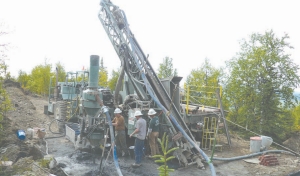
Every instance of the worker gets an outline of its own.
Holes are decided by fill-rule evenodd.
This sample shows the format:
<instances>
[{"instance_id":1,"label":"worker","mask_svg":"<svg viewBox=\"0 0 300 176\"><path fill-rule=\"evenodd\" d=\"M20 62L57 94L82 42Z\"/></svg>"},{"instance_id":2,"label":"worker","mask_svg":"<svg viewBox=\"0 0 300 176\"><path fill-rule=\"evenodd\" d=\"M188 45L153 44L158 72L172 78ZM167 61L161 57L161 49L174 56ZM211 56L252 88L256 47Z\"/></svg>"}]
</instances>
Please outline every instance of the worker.
<instances>
[{"instance_id":1,"label":"worker","mask_svg":"<svg viewBox=\"0 0 300 176\"><path fill-rule=\"evenodd\" d=\"M156 111L153 109L149 109L148 114L149 118L151 119L149 125L147 136L148 136L149 142L151 153L150 158L155 155L159 155L160 154L158 146L158 141L157 141L159 134L159 120L157 116L156 115Z\"/></svg>"},{"instance_id":2,"label":"worker","mask_svg":"<svg viewBox=\"0 0 300 176\"><path fill-rule=\"evenodd\" d=\"M132 134L130 134L130 139L134 134L136 138L135 141L135 145L134 149L135 157L135 163L131 165L133 166L131 167L139 167L141 166L141 162L143 154L144 143L146 135L146 120L142 118L143 113L142 115L141 111L136 111L134 115L137 120L135 126L136 129L134 130Z\"/></svg>"},{"instance_id":3,"label":"worker","mask_svg":"<svg viewBox=\"0 0 300 176\"><path fill-rule=\"evenodd\" d=\"M129 155L128 151L129 152L126 145L125 125L124 117L121 115L122 111L118 108L116 108L114 112L115 116L113 120L112 119L112 124L115 128L115 143L117 148L118 156L127 156Z\"/></svg>"}]
</instances>

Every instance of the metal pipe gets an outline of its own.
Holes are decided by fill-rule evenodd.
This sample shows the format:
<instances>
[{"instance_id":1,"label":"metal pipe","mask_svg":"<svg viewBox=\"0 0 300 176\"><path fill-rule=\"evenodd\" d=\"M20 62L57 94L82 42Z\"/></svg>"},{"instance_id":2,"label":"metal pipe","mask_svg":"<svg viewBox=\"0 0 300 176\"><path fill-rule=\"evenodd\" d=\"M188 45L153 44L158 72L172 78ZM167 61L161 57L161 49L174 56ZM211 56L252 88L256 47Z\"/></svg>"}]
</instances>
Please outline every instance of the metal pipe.
<instances>
[{"instance_id":1,"label":"metal pipe","mask_svg":"<svg viewBox=\"0 0 300 176\"><path fill-rule=\"evenodd\" d=\"M98 88L98 84L99 70L99 56L97 55L91 55L90 58L90 66L89 83L89 88Z\"/></svg>"}]
</instances>

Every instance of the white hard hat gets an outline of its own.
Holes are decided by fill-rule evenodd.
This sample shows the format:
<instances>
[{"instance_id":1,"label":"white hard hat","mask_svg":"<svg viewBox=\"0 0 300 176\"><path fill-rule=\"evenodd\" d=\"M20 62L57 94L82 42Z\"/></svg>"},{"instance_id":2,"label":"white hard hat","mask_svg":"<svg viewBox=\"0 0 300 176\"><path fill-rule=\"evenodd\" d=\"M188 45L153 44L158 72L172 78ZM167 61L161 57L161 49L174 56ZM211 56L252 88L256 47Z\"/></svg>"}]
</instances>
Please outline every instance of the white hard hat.
<instances>
[{"instance_id":1,"label":"white hard hat","mask_svg":"<svg viewBox=\"0 0 300 176\"><path fill-rule=\"evenodd\" d=\"M115 114L118 113L122 113L122 111L118 108L116 108L114 112Z\"/></svg>"},{"instance_id":2,"label":"white hard hat","mask_svg":"<svg viewBox=\"0 0 300 176\"><path fill-rule=\"evenodd\" d=\"M149 115L155 115L156 113L157 112L153 109L149 109L148 114Z\"/></svg>"},{"instance_id":3,"label":"white hard hat","mask_svg":"<svg viewBox=\"0 0 300 176\"><path fill-rule=\"evenodd\" d=\"M135 118L137 116L141 116L144 115L140 112L142 111L136 111L134 114Z\"/></svg>"}]
</instances>

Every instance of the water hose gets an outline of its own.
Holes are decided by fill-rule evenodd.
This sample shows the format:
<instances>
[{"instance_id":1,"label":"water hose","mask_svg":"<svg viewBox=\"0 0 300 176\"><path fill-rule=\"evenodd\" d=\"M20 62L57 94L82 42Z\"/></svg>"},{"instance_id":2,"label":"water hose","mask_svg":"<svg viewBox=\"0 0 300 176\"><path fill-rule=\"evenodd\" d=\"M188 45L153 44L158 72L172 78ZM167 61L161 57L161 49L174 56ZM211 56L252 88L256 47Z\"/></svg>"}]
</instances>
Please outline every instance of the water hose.
<instances>
[{"instance_id":1,"label":"water hose","mask_svg":"<svg viewBox=\"0 0 300 176\"><path fill-rule=\"evenodd\" d=\"M264 154L269 153L285 153L289 154L294 155L294 154L288 151L282 150L269 150L267 151L259 152L247 155L234 157L230 158L213 158L213 160L224 161L233 161L247 158L255 156Z\"/></svg>"},{"instance_id":2,"label":"water hose","mask_svg":"<svg viewBox=\"0 0 300 176\"><path fill-rule=\"evenodd\" d=\"M132 55L133 58L136 65L137 66L145 85L148 92L151 97L155 102L159 108L161 108L167 118L171 118L170 119L183 135L186 140L195 148L199 151L199 152L205 159L207 161L211 171L212 176L215 176L216 174L214 167L211 161L208 157L191 138L179 124L173 116L160 102L157 98L154 92L145 75L144 71L145 71L141 66L141 64L145 64L142 59L141 61L137 59L138 56L143 59L143 55L139 49L136 45L136 44L133 40L133 35L130 30L128 24L127 19L125 13L121 10L125 23L123 24L125 25L123 31L127 33L127 40L129 40L129 44L127 45L130 45L134 55ZM103 0L101 2L102 7L103 6L107 6L104 4L108 3L111 4L111 1L107 2ZM109 11L111 11L108 7L104 7ZM117 169L120 167L115 163ZM111 122L109 119L110 126L111 128ZM104 25L100 17L99 17L103 25ZM120 58L120 56L118 51L116 51L118 54ZM106 110L106 114L107 112L109 110Z\"/></svg>"},{"instance_id":3,"label":"water hose","mask_svg":"<svg viewBox=\"0 0 300 176\"><path fill-rule=\"evenodd\" d=\"M205 159L207 162L210 168L211 172L212 175L215 176L216 174L214 167L211 161L208 157L197 145L187 134L183 128L181 127L171 113L170 115L169 112L167 110L160 102L156 97L152 91L151 87L145 75L142 71L142 69L139 64L138 66L141 72L142 78L144 82L149 94L151 97L155 102L162 110L166 116L167 117L169 116L171 120L174 124L188 141L189 141L189 143L193 145ZM134 49L135 49L135 47L131 47ZM132 42L131 39L130 42Z\"/></svg>"},{"instance_id":4,"label":"water hose","mask_svg":"<svg viewBox=\"0 0 300 176\"><path fill-rule=\"evenodd\" d=\"M113 141L115 140L114 137L113 127L111 119L108 108L104 106L103 105L102 110L105 114L108 122L109 124L110 131L111 137L111 142L112 144L116 143ZM120 167L118 162L118 158L115 144L113 147L112 145L113 149L113 156L114 162L117 172L119 176L123 176L122 171L121 173Z\"/></svg>"},{"instance_id":5,"label":"water hose","mask_svg":"<svg viewBox=\"0 0 300 176\"><path fill-rule=\"evenodd\" d=\"M141 75L145 85L148 92L151 97L155 102L162 110L164 113L166 117L170 117L171 120L174 124L179 130L183 135L189 142L193 147L197 149L200 154L204 157L208 164L210 168L212 176L216 176L216 173L213 165L211 161L208 157L197 145L188 135L182 127L181 127L173 116L173 115L168 112L167 110L160 102L156 97L151 86L148 81L138 60L136 57L136 55L134 55L133 59L134 57L137 66L140 71ZM142 55L138 49L137 49L132 37L130 37L129 40L129 42L133 51L140 56ZM126 22L126 26L127 30L125 31L129 32L130 31L128 25L125 13L122 11L124 18ZM127 35L130 36L132 35Z\"/></svg>"}]
</instances>

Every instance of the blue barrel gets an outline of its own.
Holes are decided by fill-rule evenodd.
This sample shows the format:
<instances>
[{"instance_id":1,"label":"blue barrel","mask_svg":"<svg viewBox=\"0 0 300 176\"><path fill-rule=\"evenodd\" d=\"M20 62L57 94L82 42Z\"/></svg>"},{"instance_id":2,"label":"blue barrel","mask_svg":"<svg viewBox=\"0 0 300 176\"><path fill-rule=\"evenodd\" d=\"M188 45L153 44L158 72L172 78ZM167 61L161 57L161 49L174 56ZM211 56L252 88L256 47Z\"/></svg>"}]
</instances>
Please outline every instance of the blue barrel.
<instances>
[{"instance_id":1,"label":"blue barrel","mask_svg":"<svg viewBox=\"0 0 300 176\"><path fill-rule=\"evenodd\" d=\"M24 140L26 136L24 135L26 135L24 130L19 130L18 129L17 134L18 139L23 140Z\"/></svg>"}]
</instances>

